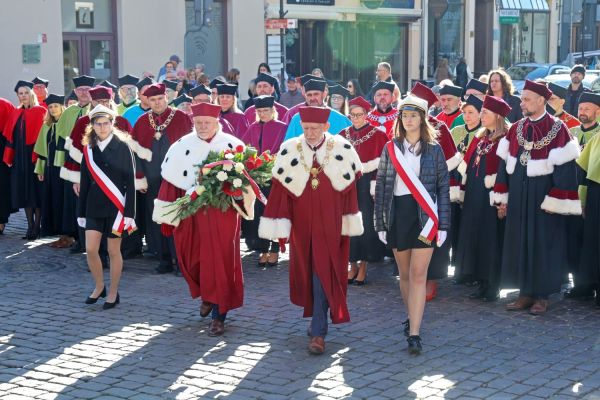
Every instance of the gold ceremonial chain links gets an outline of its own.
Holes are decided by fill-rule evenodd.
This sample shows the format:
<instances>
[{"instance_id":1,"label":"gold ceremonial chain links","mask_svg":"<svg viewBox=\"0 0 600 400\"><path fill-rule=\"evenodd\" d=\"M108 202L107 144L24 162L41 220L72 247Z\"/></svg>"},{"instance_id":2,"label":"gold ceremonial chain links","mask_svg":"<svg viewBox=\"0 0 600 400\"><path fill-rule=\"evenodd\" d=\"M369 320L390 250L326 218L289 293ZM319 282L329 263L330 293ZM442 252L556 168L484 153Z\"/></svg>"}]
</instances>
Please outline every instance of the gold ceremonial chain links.
<instances>
[{"instance_id":1,"label":"gold ceremonial chain links","mask_svg":"<svg viewBox=\"0 0 600 400\"><path fill-rule=\"evenodd\" d=\"M346 132L347 134L347 139L353 147L357 148L356 147L365 142L373 136L377 130L375 127L364 136L360 138L356 139L356 140L350 137L350 129L352 128L347 128Z\"/></svg>"},{"instance_id":2,"label":"gold ceremonial chain links","mask_svg":"<svg viewBox=\"0 0 600 400\"><path fill-rule=\"evenodd\" d=\"M175 115L175 109L171 109L169 115L163 124L157 126L155 121L154 120L153 113L149 111L148 116L150 125L155 132L154 137L157 141L161 138L163 129L166 129L174 117Z\"/></svg>"},{"instance_id":3,"label":"gold ceremonial chain links","mask_svg":"<svg viewBox=\"0 0 600 400\"><path fill-rule=\"evenodd\" d=\"M558 120L555 121L550 131L546 136L539 140L534 142L525 140L523 136L523 130L524 120L520 120L517 126L517 136L518 144L524 148L524 150L520 157L520 163L525 167L531 158L531 150L538 150L542 149L550 144L554 139L557 135L562 125L562 121Z\"/></svg>"},{"instance_id":4,"label":"gold ceremonial chain links","mask_svg":"<svg viewBox=\"0 0 600 400\"><path fill-rule=\"evenodd\" d=\"M330 158L331 150L333 149L335 141L334 141L333 137L327 141L326 146L326 153L322 163L318 168L312 167L312 162L310 167L308 166L305 160L302 145L302 141L298 139L297 148L300 155L300 160L306 172L309 172L310 175L312 175L311 182L311 186L313 190L317 189L320 183L317 177L318 175L329 162Z\"/></svg>"}]
</instances>

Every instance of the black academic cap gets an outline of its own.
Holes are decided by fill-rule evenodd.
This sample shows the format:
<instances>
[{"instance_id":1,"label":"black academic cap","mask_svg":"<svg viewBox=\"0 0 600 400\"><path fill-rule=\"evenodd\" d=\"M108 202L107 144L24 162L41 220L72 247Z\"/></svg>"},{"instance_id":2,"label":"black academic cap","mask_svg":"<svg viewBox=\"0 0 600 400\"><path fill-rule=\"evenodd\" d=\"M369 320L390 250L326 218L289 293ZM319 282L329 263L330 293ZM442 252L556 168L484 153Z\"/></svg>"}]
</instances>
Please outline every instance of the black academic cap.
<instances>
[{"instance_id":1,"label":"black academic cap","mask_svg":"<svg viewBox=\"0 0 600 400\"><path fill-rule=\"evenodd\" d=\"M220 84L216 86L217 90L217 94L222 95L231 95L235 96L238 88L239 87L235 84Z\"/></svg>"},{"instance_id":2,"label":"black academic cap","mask_svg":"<svg viewBox=\"0 0 600 400\"><path fill-rule=\"evenodd\" d=\"M584 103L591 103L596 105L600 107L600 94L598 94L591 92L583 92L580 97L579 100L579 104Z\"/></svg>"},{"instance_id":3,"label":"black academic cap","mask_svg":"<svg viewBox=\"0 0 600 400\"><path fill-rule=\"evenodd\" d=\"M116 85L107 80L104 80L97 85L112 89L114 93L118 89Z\"/></svg>"},{"instance_id":4,"label":"black academic cap","mask_svg":"<svg viewBox=\"0 0 600 400\"><path fill-rule=\"evenodd\" d=\"M197 96L201 94L210 95L212 94L212 91L204 85L201 84L196 86L189 91L189 93L192 97L192 98Z\"/></svg>"},{"instance_id":5,"label":"black academic cap","mask_svg":"<svg viewBox=\"0 0 600 400\"><path fill-rule=\"evenodd\" d=\"M33 83L29 81L19 80L15 86L14 91L17 92L20 87L27 87L31 89L33 88Z\"/></svg>"},{"instance_id":6,"label":"black academic cap","mask_svg":"<svg viewBox=\"0 0 600 400\"><path fill-rule=\"evenodd\" d=\"M463 88L458 86L450 85L445 85L440 88L439 96L440 95L451 95L457 97L461 97L463 93Z\"/></svg>"},{"instance_id":7,"label":"black academic cap","mask_svg":"<svg viewBox=\"0 0 600 400\"><path fill-rule=\"evenodd\" d=\"M565 99L567 94L567 89L564 87L557 84L550 82L552 83L548 83L548 87L552 92L554 95L562 99Z\"/></svg>"},{"instance_id":8,"label":"black academic cap","mask_svg":"<svg viewBox=\"0 0 600 400\"><path fill-rule=\"evenodd\" d=\"M67 99L68 100L77 100L77 97L74 91L75 90L72 90Z\"/></svg>"},{"instance_id":9,"label":"black academic cap","mask_svg":"<svg viewBox=\"0 0 600 400\"><path fill-rule=\"evenodd\" d=\"M476 79L471 79L467 84L465 87L465 91L469 89L473 89L478 91L484 94L487 92L488 88L488 84L487 84Z\"/></svg>"},{"instance_id":10,"label":"black academic cap","mask_svg":"<svg viewBox=\"0 0 600 400\"><path fill-rule=\"evenodd\" d=\"M154 80L148 77L144 77L136 83L136 87L141 91L141 90L144 86L151 85L155 83Z\"/></svg>"},{"instance_id":11,"label":"black academic cap","mask_svg":"<svg viewBox=\"0 0 600 400\"><path fill-rule=\"evenodd\" d=\"M271 86L275 86L277 82L276 78L269 74L264 73L260 73L255 79L255 84L256 84L260 82L266 82L270 84Z\"/></svg>"},{"instance_id":12,"label":"black academic cap","mask_svg":"<svg viewBox=\"0 0 600 400\"><path fill-rule=\"evenodd\" d=\"M166 86L166 88L176 91L177 89L178 82L176 81L169 80L165 79L162 83Z\"/></svg>"},{"instance_id":13,"label":"black academic cap","mask_svg":"<svg viewBox=\"0 0 600 400\"><path fill-rule=\"evenodd\" d=\"M91 87L94 86L95 78L90 76L89 76L84 75L73 78L73 82L76 89L77 88L83 86L87 86Z\"/></svg>"},{"instance_id":14,"label":"black academic cap","mask_svg":"<svg viewBox=\"0 0 600 400\"><path fill-rule=\"evenodd\" d=\"M372 93L374 94L379 90L384 89L390 91L393 95L395 88L395 83L392 82L380 81L374 85L372 89Z\"/></svg>"},{"instance_id":15,"label":"black academic cap","mask_svg":"<svg viewBox=\"0 0 600 400\"><path fill-rule=\"evenodd\" d=\"M266 95L262 95L253 98L253 103L254 101L255 108L269 108L273 107L275 99L273 96Z\"/></svg>"},{"instance_id":16,"label":"black academic cap","mask_svg":"<svg viewBox=\"0 0 600 400\"><path fill-rule=\"evenodd\" d=\"M45 102L47 105L54 104L59 104L63 105L64 103L65 97L54 94L49 94L45 100Z\"/></svg>"},{"instance_id":17,"label":"black academic cap","mask_svg":"<svg viewBox=\"0 0 600 400\"><path fill-rule=\"evenodd\" d=\"M465 101L462 106L463 107L467 105L470 105L474 107L480 112L484 102L474 95L470 95Z\"/></svg>"},{"instance_id":18,"label":"black academic cap","mask_svg":"<svg viewBox=\"0 0 600 400\"><path fill-rule=\"evenodd\" d=\"M118 78L118 80L119 86L130 85L135 85L139 82L139 78L135 76L128 74Z\"/></svg>"},{"instance_id":19,"label":"black academic cap","mask_svg":"<svg viewBox=\"0 0 600 400\"><path fill-rule=\"evenodd\" d=\"M324 78L316 76L317 75L308 74L306 74L300 77L300 81L303 87L307 82L309 82L310 80L321 81L326 82Z\"/></svg>"},{"instance_id":20,"label":"black academic cap","mask_svg":"<svg viewBox=\"0 0 600 400\"><path fill-rule=\"evenodd\" d=\"M182 94L173 100L172 103L173 106L177 107L181 104L186 102L190 103L192 102L192 98L184 94Z\"/></svg>"},{"instance_id":21,"label":"black academic cap","mask_svg":"<svg viewBox=\"0 0 600 400\"><path fill-rule=\"evenodd\" d=\"M326 88L327 84L325 80L317 79L319 80L310 79L304 84L303 85L305 92L312 91L319 91L323 92Z\"/></svg>"},{"instance_id":22,"label":"black academic cap","mask_svg":"<svg viewBox=\"0 0 600 400\"><path fill-rule=\"evenodd\" d=\"M47 80L36 76L31 82L35 85L40 84L42 84L48 87L49 81Z\"/></svg>"},{"instance_id":23,"label":"black academic cap","mask_svg":"<svg viewBox=\"0 0 600 400\"><path fill-rule=\"evenodd\" d=\"M350 94L348 90L344 87L338 84L334 85L330 85L329 88L329 94L331 95L335 94L340 95L347 99L347 97L348 99Z\"/></svg>"},{"instance_id":24,"label":"black academic cap","mask_svg":"<svg viewBox=\"0 0 600 400\"><path fill-rule=\"evenodd\" d=\"M212 89L216 88L218 86L216 85L226 84L226 82L220 79L214 78L209 84L209 88Z\"/></svg>"}]
</instances>

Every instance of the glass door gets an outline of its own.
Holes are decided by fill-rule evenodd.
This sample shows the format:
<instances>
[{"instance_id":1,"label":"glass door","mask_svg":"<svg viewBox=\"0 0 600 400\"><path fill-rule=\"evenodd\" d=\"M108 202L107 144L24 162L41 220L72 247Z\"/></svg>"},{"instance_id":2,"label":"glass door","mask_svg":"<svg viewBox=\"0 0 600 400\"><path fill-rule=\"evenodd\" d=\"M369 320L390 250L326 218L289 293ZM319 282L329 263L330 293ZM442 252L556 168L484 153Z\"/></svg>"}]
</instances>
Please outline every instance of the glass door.
<instances>
[{"instance_id":1,"label":"glass door","mask_svg":"<svg viewBox=\"0 0 600 400\"><path fill-rule=\"evenodd\" d=\"M72 79L81 74L83 70L82 47L82 43L80 35L73 35L63 34L63 54L64 76L65 95L68 96L74 87Z\"/></svg>"},{"instance_id":2,"label":"glass door","mask_svg":"<svg viewBox=\"0 0 600 400\"><path fill-rule=\"evenodd\" d=\"M97 83L104 80L109 80L115 84L117 77L116 65L113 36L102 34L87 34L63 33L63 50L65 93L68 96L74 86L72 81L73 77L81 75L87 75L95 77Z\"/></svg>"},{"instance_id":3,"label":"glass door","mask_svg":"<svg viewBox=\"0 0 600 400\"><path fill-rule=\"evenodd\" d=\"M89 66L89 75L93 76L99 81L108 80L114 83L116 80L114 68L114 60L113 41L111 35L101 35L96 34L92 35L86 35L86 55L87 63Z\"/></svg>"}]
</instances>

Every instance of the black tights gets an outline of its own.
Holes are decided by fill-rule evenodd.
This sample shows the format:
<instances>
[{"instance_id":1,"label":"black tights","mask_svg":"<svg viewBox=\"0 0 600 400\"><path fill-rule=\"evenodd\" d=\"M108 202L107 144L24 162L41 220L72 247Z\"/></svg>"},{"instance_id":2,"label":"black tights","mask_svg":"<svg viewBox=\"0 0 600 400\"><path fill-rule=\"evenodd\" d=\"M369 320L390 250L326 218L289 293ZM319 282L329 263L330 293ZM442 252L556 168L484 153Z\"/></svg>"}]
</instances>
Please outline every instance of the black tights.
<instances>
[{"instance_id":1,"label":"black tights","mask_svg":"<svg viewBox=\"0 0 600 400\"><path fill-rule=\"evenodd\" d=\"M41 220L41 208L35 208L27 207L26 209L25 207L25 212L28 224L29 231L39 232L40 228Z\"/></svg>"}]
</instances>

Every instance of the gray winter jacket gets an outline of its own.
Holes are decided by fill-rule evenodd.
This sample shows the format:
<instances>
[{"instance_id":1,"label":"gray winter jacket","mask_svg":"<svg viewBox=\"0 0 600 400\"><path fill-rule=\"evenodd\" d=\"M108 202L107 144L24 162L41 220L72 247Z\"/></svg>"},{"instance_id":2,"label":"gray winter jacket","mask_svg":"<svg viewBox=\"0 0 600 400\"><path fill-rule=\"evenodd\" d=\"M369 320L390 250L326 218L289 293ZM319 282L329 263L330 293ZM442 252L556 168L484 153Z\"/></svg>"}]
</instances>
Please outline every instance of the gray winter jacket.
<instances>
[{"instance_id":1,"label":"gray winter jacket","mask_svg":"<svg viewBox=\"0 0 600 400\"><path fill-rule=\"evenodd\" d=\"M420 159L420 180L434 202L437 202L439 224L438 229L447 232L450 228L449 175L444 155L439 144L425 144ZM394 186L397 173L389 157L387 145L382 152L377 172L375 192L374 216L375 230L378 232L391 230L393 218L393 208ZM419 206L419 219L422 228L429 218L423 209ZM393 139L395 145L399 147L404 155L404 148L399 139Z\"/></svg>"}]
</instances>

